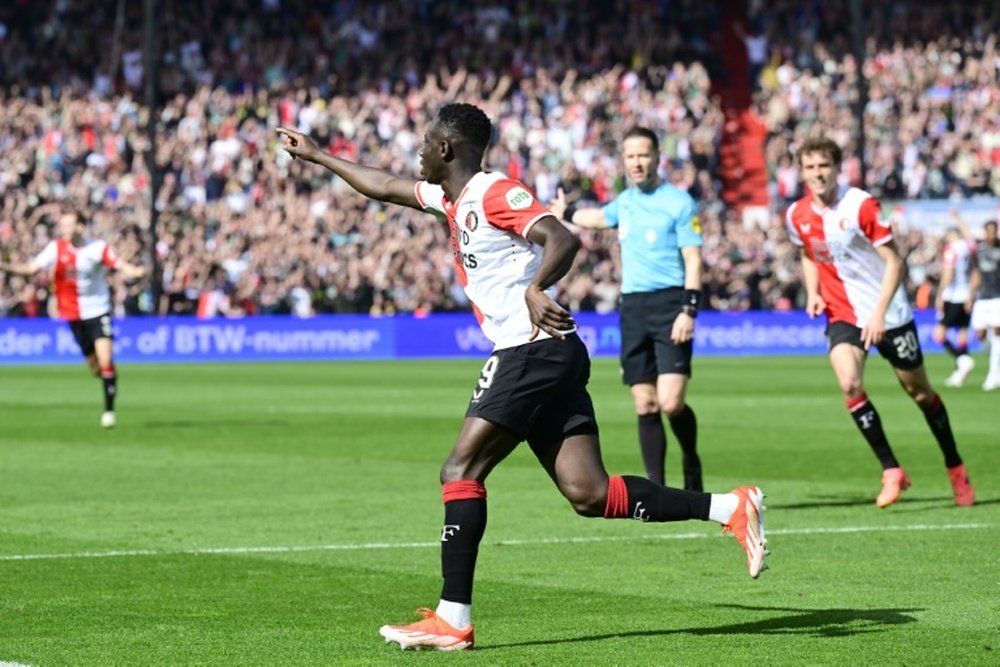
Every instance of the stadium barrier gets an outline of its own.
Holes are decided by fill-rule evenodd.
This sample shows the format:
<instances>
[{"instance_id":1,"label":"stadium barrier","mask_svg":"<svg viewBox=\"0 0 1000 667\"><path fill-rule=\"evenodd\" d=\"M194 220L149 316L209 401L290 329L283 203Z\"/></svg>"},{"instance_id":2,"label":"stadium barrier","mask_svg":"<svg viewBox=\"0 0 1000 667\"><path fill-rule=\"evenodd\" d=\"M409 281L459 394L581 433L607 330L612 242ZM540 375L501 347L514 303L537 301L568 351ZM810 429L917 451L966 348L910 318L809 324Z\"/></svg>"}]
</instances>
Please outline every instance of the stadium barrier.
<instances>
[{"instance_id":1,"label":"stadium barrier","mask_svg":"<svg viewBox=\"0 0 1000 667\"><path fill-rule=\"evenodd\" d=\"M285 316L261 316L238 319L214 319L134 317L115 321L116 360L123 363L330 360L378 360L432 358L484 358L492 348L470 313L417 316L372 317L359 315L330 315L301 319ZM697 322L695 345L696 355L764 355L823 354L826 349L822 320L809 320L803 312L752 312L740 313L702 312ZM46 319L0 319L0 364L30 364L77 363L81 356L67 324ZM595 356L617 356L621 345L617 314L578 313L576 317L581 337ZM940 351L930 336L934 320L933 312L923 311L916 313L920 340L926 352Z\"/></svg>"}]
</instances>

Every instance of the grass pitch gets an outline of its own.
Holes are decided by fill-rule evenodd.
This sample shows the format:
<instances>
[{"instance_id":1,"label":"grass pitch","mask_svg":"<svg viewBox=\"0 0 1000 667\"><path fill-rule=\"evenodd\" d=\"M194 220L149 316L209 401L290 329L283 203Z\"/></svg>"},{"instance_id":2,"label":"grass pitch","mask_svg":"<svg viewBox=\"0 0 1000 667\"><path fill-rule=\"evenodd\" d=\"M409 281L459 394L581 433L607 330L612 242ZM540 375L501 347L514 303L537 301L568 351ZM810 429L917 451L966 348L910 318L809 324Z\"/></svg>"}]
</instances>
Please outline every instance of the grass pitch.
<instances>
[{"instance_id":1,"label":"grass pitch","mask_svg":"<svg viewBox=\"0 0 1000 667\"><path fill-rule=\"evenodd\" d=\"M523 446L488 480L491 518L480 554L474 614L478 648L469 654L403 653L377 635L380 624L409 622L416 606L435 606L440 588L437 541L442 515L437 473L455 435L480 366L474 361L121 367L118 429L102 431L99 384L78 367L0 367L0 661L39 665L397 665L454 663L492 665L996 665L1000 658L1000 394L979 391L979 370L964 389L944 389L949 360L933 355L927 362L949 411L980 502L973 508L954 508L942 460L923 419L880 358L869 361L867 384L897 454L915 483L896 506L878 511L879 468L839 399L832 372L822 357L725 359L697 358L688 400L698 414L706 487L719 491L754 482L768 494L769 568L756 582L748 578L739 546L711 523L645 524L577 518ZM631 401L611 359L598 359L591 386L601 425L606 465L615 474L641 471ZM668 483L680 480L678 451L668 453Z\"/></svg>"}]
</instances>

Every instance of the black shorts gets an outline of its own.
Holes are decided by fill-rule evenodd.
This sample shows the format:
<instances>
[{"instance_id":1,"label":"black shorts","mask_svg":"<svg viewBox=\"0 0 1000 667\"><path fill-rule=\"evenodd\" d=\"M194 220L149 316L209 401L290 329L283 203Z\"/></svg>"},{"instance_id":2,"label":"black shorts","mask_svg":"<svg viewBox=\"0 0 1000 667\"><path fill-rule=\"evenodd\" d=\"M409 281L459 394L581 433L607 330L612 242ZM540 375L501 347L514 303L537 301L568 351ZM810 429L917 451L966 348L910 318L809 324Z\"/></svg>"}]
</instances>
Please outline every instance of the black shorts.
<instances>
[{"instance_id":1,"label":"black shorts","mask_svg":"<svg viewBox=\"0 0 1000 667\"><path fill-rule=\"evenodd\" d=\"M113 339L112 327L110 313L98 317L82 320L69 321L69 325L76 341L85 357L91 356L95 350L95 340L102 338Z\"/></svg>"},{"instance_id":2,"label":"black shorts","mask_svg":"<svg viewBox=\"0 0 1000 667\"><path fill-rule=\"evenodd\" d=\"M572 432L598 433L593 403L586 389L590 374L590 360L585 345L575 333L567 336L565 340L547 339L497 351L488 359L482 370L465 417L478 417L502 426L529 443L536 453L562 440Z\"/></svg>"},{"instance_id":3,"label":"black shorts","mask_svg":"<svg viewBox=\"0 0 1000 667\"><path fill-rule=\"evenodd\" d=\"M622 341L620 362L623 382L627 385L653 380L659 375L671 373L680 374L690 377L692 373L691 364L693 349L693 341L677 345L671 339L672 327L683 306L684 289L680 288L669 288L650 292L627 294L622 295L620 314L620 324Z\"/></svg>"},{"instance_id":4,"label":"black shorts","mask_svg":"<svg viewBox=\"0 0 1000 667\"><path fill-rule=\"evenodd\" d=\"M923 357L915 323L912 321L898 328L887 330L877 348L881 355L886 358L893 367L902 370L913 370L923 365ZM861 338L861 328L839 320L828 325L826 332L830 351L836 344L847 343L859 348L864 348Z\"/></svg>"},{"instance_id":5,"label":"black shorts","mask_svg":"<svg viewBox=\"0 0 1000 667\"><path fill-rule=\"evenodd\" d=\"M964 329L969 327L971 320L971 314L965 310L965 303L945 302L943 310L938 319L938 323L948 328L953 328Z\"/></svg>"}]
</instances>

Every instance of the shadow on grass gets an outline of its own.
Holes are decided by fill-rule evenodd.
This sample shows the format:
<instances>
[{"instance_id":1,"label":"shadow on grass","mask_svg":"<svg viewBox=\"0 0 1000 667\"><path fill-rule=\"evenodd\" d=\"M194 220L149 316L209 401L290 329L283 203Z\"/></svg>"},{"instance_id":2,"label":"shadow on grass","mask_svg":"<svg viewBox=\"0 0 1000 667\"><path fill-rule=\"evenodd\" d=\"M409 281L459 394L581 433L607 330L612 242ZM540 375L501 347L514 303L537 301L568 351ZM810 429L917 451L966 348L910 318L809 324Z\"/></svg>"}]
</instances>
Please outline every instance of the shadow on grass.
<instances>
[{"instance_id":1,"label":"shadow on grass","mask_svg":"<svg viewBox=\"0 0 1000 667\"><path fill-rule=\"evenodd\" d=\"M920 608L904 609L804 609L773 607L755 607L739 605L714 605L719 608L741 610L753 613L784 612L779 615L753 621L708 627L683 628L614 633L481 646L476 646L476 651L514 647L595 641L633 637L651 637L684 634L702 636L755 635L806 635L823 638L843 637L880 632L888 626L907 624L918 621L912 614L924 610Z\"/></svg>"},{"instance_id":2,"label":"shadow on grass","mask_svg":"<svg viewBox=\"0 0 1000 667\"><path fill-rule=\"evenodd\" d=\"M766 502L767 510L801 510L842 507L855 507L870 506L875 509L874 498L838 498L836 499L820 499L808 502L785 504ZM883 511L922 511L938 509L942 506L954 506L954 498L950 496L922 497L901 497L895 504ZM993 498L989 499L977 499L975 505L990 505L1000 503L1000 498Z\"/></svg>"}]
</instances>

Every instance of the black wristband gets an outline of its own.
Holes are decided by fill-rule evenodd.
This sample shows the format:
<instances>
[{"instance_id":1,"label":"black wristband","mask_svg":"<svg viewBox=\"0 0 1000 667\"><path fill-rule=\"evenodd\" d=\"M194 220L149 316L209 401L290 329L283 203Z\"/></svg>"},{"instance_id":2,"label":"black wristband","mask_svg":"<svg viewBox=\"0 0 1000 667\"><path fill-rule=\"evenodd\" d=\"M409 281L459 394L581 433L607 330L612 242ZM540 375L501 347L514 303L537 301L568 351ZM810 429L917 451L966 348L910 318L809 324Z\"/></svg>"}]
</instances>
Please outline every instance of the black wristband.
<instances>
[{"instance_id":1,"label":"black wristband","mask_svg":"<svg viewBox=\"0 0 1000 667\"><path fill-rule=\"evenodd\" d=\"M681 312L693 318L697 318L700 300L700 290L690 289L685 289L684 294L683 303L681 308Z\"/></svg>"},{"instance_id":2,"label":"black wristband","mask_svg":"<svg viewBox=\"0 0 1000 667\"><path fill-rule=\"evenodd\" d=\"M577 207L575 203L571 203L566 206L563 216L563 219L568 222L572 223L572 219L574 215L577 211Z\"/></svg>"}]
</instances>

